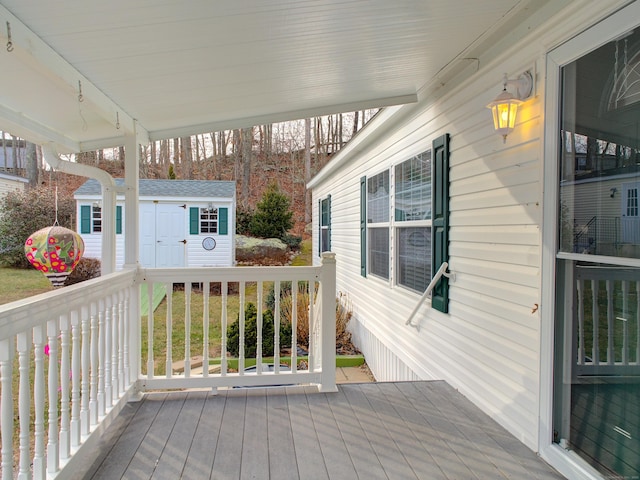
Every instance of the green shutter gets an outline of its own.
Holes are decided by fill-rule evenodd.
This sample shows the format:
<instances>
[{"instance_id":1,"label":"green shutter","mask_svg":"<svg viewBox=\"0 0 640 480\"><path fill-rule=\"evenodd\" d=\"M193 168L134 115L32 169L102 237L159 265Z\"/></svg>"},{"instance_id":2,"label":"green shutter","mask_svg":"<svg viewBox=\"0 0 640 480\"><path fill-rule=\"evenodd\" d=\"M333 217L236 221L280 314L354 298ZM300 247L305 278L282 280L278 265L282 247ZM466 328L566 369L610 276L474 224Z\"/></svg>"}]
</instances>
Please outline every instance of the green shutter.
<instances>
[{"instance_id":1,"label":"green shutter","mask_svg":"<svg viewBox=\"0 0 640 480\"><path fill-rule=\"evenodd\" d=\"M322 231L323 215L322 200L318 200L318 255L321 256L322 254Z\"/></svg>"},{"instance_id":2,"label":"green shutter","mask_svg":"<svg viewBox=\"0 0 640 480\"><path fill-rule=\"evenodd\" d=\"M121 234L122 232L122 206L117 206L116 209L116 234Z\"/></svg>"},{"instance_id":3,"label":"green shutter","mask_svg":"<svg viewBox=\"0 0 640 480\"><path fill-rule=\"evenodd\" d=\"M228 235L228 208L218 208L218 231L219 235Z\"/></svg>"},{"instance_id":4,"label":"green shutter","mask_svg":"<svg viewBox=\"0 0 640 480\"><path fill-rule=\"evenodd\" d=\"M364 175L360 180L360 230L361 252L361 275L366 278L367 272L366 266L367 240L367 217L366 213L367 189L367 179Z\"/></svg>"},{"instance_id":5,"label":"green shutter","mask_svg":"<svg viewBox=\"0 0 640 480\"><path fill-rule=\"evenodd\" d=\"M80 216L81 221L80 226L80 234L91 234L91 221L92 207L89 205L83 205L79 208L81 209Z\"/></svg>"},{"instance_id":6,"label":"green shutter","mask_svg":"<svg viewBox=\"0 0 640 480\"><path fill-rule=\"evenodd\" d=\"M331 195L327 195L327 215L328 241L327 250L331 252Z\"/></svg>"},{"instance_id":7,"label":"green shutter","mask_svg":"<svg viewBox=\"0 0 640 480\"><path fill-rule=\"evenodd\" d=\"M190 207L190 234L193 235L198 235L199 233L199 208L197 207Z\"/></svg>"},{"instance_id":8,"label":"green shutter","mask_svg":"<svg viewBox=\"0 0 640 480\"><path fill-rule=\"evenodd\" d=\"M445 134L433 141L433 164L432 209L432 277L443 263L449 260L448 250L449 210L449 135ZM432 292L432 308L447 314L449 298L448 294L449 284L448 278L443 276L436 285Z\"/></svg>"}]
</instances>

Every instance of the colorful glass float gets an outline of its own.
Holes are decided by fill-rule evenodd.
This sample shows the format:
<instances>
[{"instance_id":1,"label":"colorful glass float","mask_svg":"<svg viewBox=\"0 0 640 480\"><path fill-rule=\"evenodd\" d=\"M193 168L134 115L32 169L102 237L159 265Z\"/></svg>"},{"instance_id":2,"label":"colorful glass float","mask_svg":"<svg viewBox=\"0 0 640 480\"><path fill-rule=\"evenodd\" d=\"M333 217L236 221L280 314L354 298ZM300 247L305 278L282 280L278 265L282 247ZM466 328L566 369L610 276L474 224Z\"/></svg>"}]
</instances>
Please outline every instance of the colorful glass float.
<instances>
[{"instance_id":1,"label":"colorful glass float","mask_svg":"<svg viewBox=\"0 0 640 480\"><path fill-rule=\"evenodd\" d=\"M67 277L77 265L81 258L84 251L84 243L80 235L74 231L55 224L55 225L41 229L31 235L25 242L25 254L29 262L49 279L54 287L63 286Z\"/></svg>"}]
</instances>

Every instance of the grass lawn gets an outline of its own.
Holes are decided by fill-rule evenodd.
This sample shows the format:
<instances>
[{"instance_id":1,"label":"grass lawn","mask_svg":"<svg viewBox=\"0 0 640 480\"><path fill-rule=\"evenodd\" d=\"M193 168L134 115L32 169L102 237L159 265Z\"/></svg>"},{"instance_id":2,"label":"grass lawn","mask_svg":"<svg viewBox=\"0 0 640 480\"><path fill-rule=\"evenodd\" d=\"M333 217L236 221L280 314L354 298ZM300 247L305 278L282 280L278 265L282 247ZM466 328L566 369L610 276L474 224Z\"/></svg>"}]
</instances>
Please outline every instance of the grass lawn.
<instances>
[{"instance_id":1,"label":"grass lawn","mask_svg":"<svg viewBox=\"0 0 640 480\"><path fill-rule=\"evenodd\" d=\"M0 268L0 304L5 304L14 301L50 291L54 289L49 280L40 272L32 268L27 269L5 268Z\"/></svg>"}]
</instances>

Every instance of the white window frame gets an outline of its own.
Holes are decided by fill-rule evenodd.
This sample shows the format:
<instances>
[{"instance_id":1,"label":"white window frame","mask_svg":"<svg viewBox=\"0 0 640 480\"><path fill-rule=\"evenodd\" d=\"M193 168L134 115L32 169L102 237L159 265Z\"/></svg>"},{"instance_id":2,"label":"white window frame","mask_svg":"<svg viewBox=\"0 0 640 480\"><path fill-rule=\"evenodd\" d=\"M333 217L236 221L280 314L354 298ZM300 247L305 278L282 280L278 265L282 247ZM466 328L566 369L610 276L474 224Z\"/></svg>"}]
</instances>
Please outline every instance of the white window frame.
<instances>
[{"instance_id":1,"label":"white window frame","mask_svg":"<svg viewBox=\"0 0 640 480\"><path fill-rule=\"evenodd\" d=\"M218 208L212 207L199 207L199 217L198 221L199 229L200 234L217 234L219 229L219 215Z\"/></svg>"}]
</instances>

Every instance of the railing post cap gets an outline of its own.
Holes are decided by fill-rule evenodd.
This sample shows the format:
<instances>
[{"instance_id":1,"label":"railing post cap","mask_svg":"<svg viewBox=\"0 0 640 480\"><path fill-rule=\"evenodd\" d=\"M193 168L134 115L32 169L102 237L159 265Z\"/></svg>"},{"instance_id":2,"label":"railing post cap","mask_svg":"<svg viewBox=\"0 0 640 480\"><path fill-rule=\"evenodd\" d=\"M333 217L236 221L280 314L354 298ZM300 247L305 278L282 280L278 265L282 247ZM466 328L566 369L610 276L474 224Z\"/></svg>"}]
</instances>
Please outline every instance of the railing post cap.
<instances>
[{"instance_id":1,"label":"railing post cap","mask_svg":"<svg viewBox=\"0 0 640 480\"><path fill-rule=\"evenodd\" d=\"M323 263L328 262L335 262L336 254L332 252L323 252L322 255L322 259Z\"/></svg>"}]
</instances>

